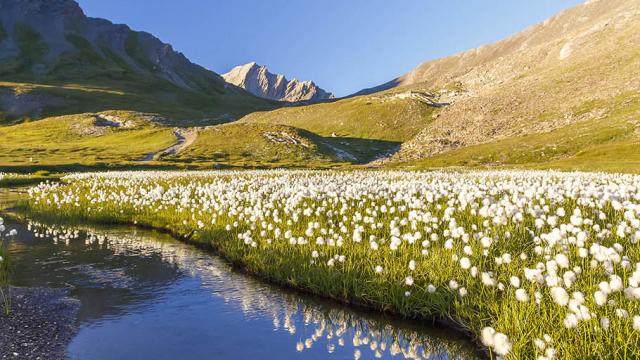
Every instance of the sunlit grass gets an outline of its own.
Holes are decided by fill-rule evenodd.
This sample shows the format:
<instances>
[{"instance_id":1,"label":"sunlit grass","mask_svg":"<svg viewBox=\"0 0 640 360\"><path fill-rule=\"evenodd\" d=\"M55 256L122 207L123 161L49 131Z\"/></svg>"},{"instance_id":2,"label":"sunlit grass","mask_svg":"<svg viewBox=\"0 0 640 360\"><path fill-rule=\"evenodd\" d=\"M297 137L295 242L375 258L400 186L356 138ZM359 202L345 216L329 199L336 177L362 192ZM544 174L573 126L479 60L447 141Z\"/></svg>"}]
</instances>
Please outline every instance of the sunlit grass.
<instances>
[{"instance_id":1,"label":"sunlit grass","mask_svg":"<svg viewBox=\"0 0 640 360\"><path fill-rule=\"evenodd\" d=\"M253 171L247 172L172 173L168 172L81 174L64 178L68 185L42 185L32 190L27 207L33 213L59 219L88 220L109 223L133 223L167 230L188 241L212 247L230 261L264 279L334 299L418 319L442 318L475 334L493 354L504 354L509 358L589 358L596 354L608 354L610 358L640 357L636 344L640 341L640 254L636 245L640 237L640 178L631 175L533 172L486 172L474 173Z\"/></svg>"},{"instance_id":2,"label":"sunlit grass","mask_svg":"<svg viewBox=\"0 0 640 360\"><path fill-rule=\"evenodd\" d=\"M139 161L146 155L160 150L174 143L175 137L171 128L146 123L133 128L114 128L106 126L99 127L94 124L95 118L94 114L80 114L70 116L56 117L29 123L0 127L0 136L3 140L0 144L0 166L28 166L70 164L93 165L101 163L109 163L113 164Z\"/></svg>"}]
</instances>

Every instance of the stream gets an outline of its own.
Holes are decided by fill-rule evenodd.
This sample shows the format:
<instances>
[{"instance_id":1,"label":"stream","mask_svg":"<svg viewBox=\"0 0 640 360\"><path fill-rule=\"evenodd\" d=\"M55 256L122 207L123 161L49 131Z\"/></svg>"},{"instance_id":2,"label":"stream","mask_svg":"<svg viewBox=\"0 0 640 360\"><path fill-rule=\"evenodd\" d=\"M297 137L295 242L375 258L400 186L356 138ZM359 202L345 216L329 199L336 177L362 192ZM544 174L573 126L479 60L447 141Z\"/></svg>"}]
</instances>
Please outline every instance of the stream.
<instances>
[{"instance_id":1,"label":"stream","mask_svg":"<svg viewBox=\"0 0 640 360\"><path fill-rule=\"evenodd\" d=\"M399 320L392 317L348 307L330 301L269 285L234 270L219 257L178 241L163 233L126 226L107 226L68 224L45 224L32 219L17 220L0 213L8 229L16 229L19 235L7 244L12 266L12 285L18 287L70 288L69 296L80 301L77 323L78 331L68 346L67 352L70 359L368 359L475 359L480 356L475 347L459 332L429 323Z\"/></svg>"}]
</instances>

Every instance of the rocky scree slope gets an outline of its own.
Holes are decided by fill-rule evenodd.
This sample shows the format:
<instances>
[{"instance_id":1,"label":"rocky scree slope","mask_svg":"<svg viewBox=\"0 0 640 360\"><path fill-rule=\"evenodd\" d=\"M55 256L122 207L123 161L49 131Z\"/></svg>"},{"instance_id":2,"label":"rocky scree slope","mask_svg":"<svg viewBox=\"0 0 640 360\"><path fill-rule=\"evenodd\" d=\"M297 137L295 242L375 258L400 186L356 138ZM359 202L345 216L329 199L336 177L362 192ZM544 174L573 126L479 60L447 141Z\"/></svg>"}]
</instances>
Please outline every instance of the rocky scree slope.
<instances>
[{"instance_id":1,"label":"rocky scree slope","mask_svg":"<svg viewBox=\"0 0 640 360\"><path fill-rule=\"evenodd\" d=\"M284 75L270 73L266 66L262 66L254 62L235 67L227 73L222 75L225 80L244 89L257 96L268 99L289 102L300 102L313 103L335 98L333 94L324 90L311 81L287 80Z\"/></svg>"},{"instance_id":2,"label":"rocky scree slope","mask_svg":"<svg viewBox=\"0 0 640 360\"><path fill-rule=\"evenodd\" d=\"M640 0L592 0L562 12L551 18L499 42L449 57L424 63L408 73L386 84L362 92L381 91L428 91L438 94L441 103L450 104L437 114L437 119L429 124L413 139L404 143L391 160L407 163L440 154L444 156L452 150L526 136L548 134L572 126L582 130L570 131L562 139L546 136L552 141L572 141L578 136L589 136L599 133L603 126L613 124L631 129L626 135L638 139L638 133L632 130L638 127L640 80L637 75L640 64ZM557 157L570 157L581 148L558 152ZM552 142L538 145L554 149L559 144ZM594 124L589 126L578 128L578 124Z\"/></svg>"}]
</instances>

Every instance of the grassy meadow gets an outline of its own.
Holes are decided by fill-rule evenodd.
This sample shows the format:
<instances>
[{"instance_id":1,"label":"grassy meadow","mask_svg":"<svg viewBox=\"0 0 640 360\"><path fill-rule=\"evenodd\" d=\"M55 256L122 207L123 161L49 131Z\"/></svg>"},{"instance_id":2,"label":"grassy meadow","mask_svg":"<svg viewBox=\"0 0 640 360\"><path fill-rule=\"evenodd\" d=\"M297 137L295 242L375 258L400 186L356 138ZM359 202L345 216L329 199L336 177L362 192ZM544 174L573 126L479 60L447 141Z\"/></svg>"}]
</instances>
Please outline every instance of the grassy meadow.
<instances>
[{"instance_id":1,"label":"grassy meadow","mask_svg":"<svg viewBox=\"0 0 640 360\"><path fill-rule=\"evenodd\" d=\"M640 254L636 245L640 237L639 177L631 175L550 172L542 171L444 172L330 171L221 171L213 172L122 172L68 175L62 184L42 184L30 190L30 197L25 206L32 215L50 219L134 224L166 230L187 241L213 248L230 261L262 279L338 300L417 319L442 319L470 332L491 355L511 359L589 358L595 354L608 354L610 358L632 358L640 356L636 345L640 338Z\"/></svg>"}]
</instances>

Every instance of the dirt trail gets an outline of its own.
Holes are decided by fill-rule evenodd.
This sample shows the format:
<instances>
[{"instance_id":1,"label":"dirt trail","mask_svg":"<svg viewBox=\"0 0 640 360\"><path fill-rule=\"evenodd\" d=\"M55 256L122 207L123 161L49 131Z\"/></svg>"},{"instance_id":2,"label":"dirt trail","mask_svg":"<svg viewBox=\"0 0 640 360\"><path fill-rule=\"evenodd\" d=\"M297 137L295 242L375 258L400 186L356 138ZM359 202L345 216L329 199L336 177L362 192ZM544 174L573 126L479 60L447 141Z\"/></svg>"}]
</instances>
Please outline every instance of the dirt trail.
<instances>
[{"instance_id":1,"label":"dirt trail","mask_svg":"<svg viewBox=\"0 0 640 360\"><path fill-rule=\"evenodd\" d=\"M168 147L153 153L148 154L141 160L146 162L154 160L165 156L177 154L189 146L194 142L197 137L197 131L195 130L177 128L173 130L176 137L176 142L172 145Z\"/></svg>"}]
</instances>

